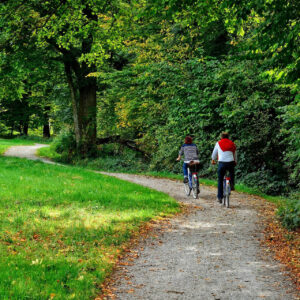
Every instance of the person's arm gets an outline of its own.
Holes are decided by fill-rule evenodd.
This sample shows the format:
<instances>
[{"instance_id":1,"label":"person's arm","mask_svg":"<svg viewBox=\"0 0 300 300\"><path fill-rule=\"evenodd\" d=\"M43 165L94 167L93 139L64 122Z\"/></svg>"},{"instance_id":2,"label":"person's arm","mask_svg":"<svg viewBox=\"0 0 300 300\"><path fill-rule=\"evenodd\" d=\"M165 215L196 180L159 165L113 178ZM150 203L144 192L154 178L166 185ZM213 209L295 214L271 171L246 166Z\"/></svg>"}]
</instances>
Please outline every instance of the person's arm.
<instances>
[{"instance_id":1,"label":"person's arm","mask_svg":"<svg viewBox=\"0 0 300 300\"><path fill-rule=\"evenodd\" d=\"M182 146L179 152L178 156L179 157L175 160L180 161L181 157L182 156L184 152L183 148Z\"/></svg>"},{"instance_id":2,"label":"person's arm","mask_svg":"<svg viewBox=\"0 0 300 300\"><path fill-rule=\"evenodd\" d=\"M218 154L218 151L217 142L212 153L212 159L211 163L214 164L216 164L216 162Z\"/></svg>"}]
</instances>

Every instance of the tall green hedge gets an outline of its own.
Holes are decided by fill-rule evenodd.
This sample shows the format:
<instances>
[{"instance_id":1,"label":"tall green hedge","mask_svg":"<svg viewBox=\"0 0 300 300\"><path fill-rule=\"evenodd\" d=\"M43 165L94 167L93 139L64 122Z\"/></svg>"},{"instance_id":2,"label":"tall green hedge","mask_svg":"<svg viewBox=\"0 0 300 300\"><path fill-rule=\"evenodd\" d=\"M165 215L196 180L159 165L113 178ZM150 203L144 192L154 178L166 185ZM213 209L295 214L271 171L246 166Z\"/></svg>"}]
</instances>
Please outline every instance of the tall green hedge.
<instances>
[{"instance_id":1,"label":"tall green hedge","mask_svg":"<svg viewBox=\"0 0 300 300\"><path fill-rule=\"evenodd\" d=\"M202 167L201 175L214 176L215 170L210 167L210 155L221 131L228 130L238 147L238 156L237 177L249 185L258 187L264 192L270 194L286 193L291 189L295 189L300 181L299 174L299 149L294 143L300 143L296 136L297 131L295 110L299 110L299 103L288 87L281 86L267 79L262 66L257 61L233 59L224 61L212 58L206 59L192 59L181 64L172 64L164 62L141 66L117 72L102 81L111 88L106 89L99 107L99 122L104 119L110 120L110 126L106 126L103 134L117 133L130 138L135 138L140 147L151 154L150 168L158 170L180 171L180 166L174 162L185 135L190 133L199 147Z\"/></svg>"}]
</instances>

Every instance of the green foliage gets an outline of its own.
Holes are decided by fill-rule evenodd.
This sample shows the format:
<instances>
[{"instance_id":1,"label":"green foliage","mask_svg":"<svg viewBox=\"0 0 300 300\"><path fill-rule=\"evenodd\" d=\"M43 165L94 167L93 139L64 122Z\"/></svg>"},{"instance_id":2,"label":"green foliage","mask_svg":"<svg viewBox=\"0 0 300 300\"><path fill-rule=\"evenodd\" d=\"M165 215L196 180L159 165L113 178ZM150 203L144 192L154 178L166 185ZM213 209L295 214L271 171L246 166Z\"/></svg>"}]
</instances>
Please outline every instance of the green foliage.
<instances>
[{"instance_id":1,"label":"green foliage","mask_svg":"<svg viewBox=\"0 0 300 300\"><path fill-rule=\"evenodd\" d=\"M77 166L84 167L90 169L107 171L114 172L146 172L149 168L149 164L141 155L130 149L125 148L117 144L113 144L101 145L98 149L96 157L92 158L82 158L74 153L70 156L66 158L66 152L58 153L56 149L65 149L66 145L71 137L66 136L63 132L50 146L39 149L38 155L42 157L46 157L58 162L62 162L71 163Z\"/></svg>"},{"instance_id":2,"label":"green foliage","mask_svg":"<svg viewBox=\"0 0 300 300\"><path fill-rule=\"evenodd\" d=\"M17 139L17 140L22 141L27 141L36 143L49 144L51 143L53 139L51 138L44 138L39 136L35 136L31 135L32 136L19 136Z\"/></svg>"},{"instance_id":3,"label":"green foliage","mask_svg":"<svg viewBox=\"0 0 300 300\"><path fill-rule=\"evenodd\" d=\"M70 163L84 158L85 157L89 157L89 158L97 156L97 150L96 146L92 145L88 150L83 153L80 151L80 147L81 143L77 144L75 137L74 130L69 126L65 126L56 137L55 137L51 146L53 157L57 160L61 162ZM84 139L80 142L84 143Z\"/></svg>"},{"instance_id":4,"label":"green foliage","mask_svg":"<svg viewBox=\"0 0 300 300\"><path fill-rule=\"evenodd\" d=\"M72 161L77 154L77 149L75 137L74 132L70 127L64 127L66 128L62 129L60 133L54 138L53 143L51 147L56 153L60 154L59 159L59 161L64 162L72 162Z\"/></svg>"},{"instance_id":5,"label":"green foliage","mask_svg":"<svg viewBox=\"0 0 300 300\"><path fill-rule=\"evenodd\" d=\"M52 143L49 147L45 147L38 149L36 154L40 157L50 158L51 160L55 161L60 162L62 161L61 154L59 154L54 150L54 146Z\"/></svg>"},{"instance_id":6,"label":"green foliage","mask_svg":"<svg viewBox=\"0 0 300 300\"><path fill-rule=\"evenodd\" d=\"M142 155L136 152L121 145L117 144L105 144L98 147L98 156L96 159L83 161L82 160L77 163L80 165L84 165L89 168L101 170L120 171L131 171L138 170L143 172L148 169L148 164L146 160L142 156Z\"/></svg>"},{"instance_id":7,"label":"green foliage","mask_svg":"<svg viewBox=\"0 0 300 300\"><path fill-rule=\"evenodd\" d=\"M105 83L112 86L104 93L104 99L115 99L110 106L100 105L104 116L106 112L113 111L114 131L119 134L132 137L138 133L139 137L136 142L151 155L150 169L164 171L181 172L181 166L174 163L180 146L186 134L192 134L200 150L201 174L205 176L215 176L215 170L210 167L210 158L211 152L222 130L228 130L238 146L238 159L237 176L242 180L260 188L262 192L274 194L285 193L293 186L289 185L290 172L285 162L289 145L283 141L289 139L289 133L283 130L284 107L289 107L293 104L294 98L289 89L268 81L261 76L264 69L260 64L254 61L239 61L234 59L221 62L215 59L193 59L180 64L159 63L115 73L110 77L106 78Z\"/></svg>"},{"instance_id":8,"label":"green foliage","mask_svg":"<svg viewBox=\"0 0 300 300\"><path fill-rule=\"evenodd\" d=\"M282 178L278 175L269 170L258 170L260 171L249 173L247 173L241 180L244 184L250 187L254 188L258 188L259 191L265 194L272 195L282 195L287 194L288 190L288 188L287 183L283 180L286 178Z\"/></svg>"},{"instance_id":9,"label":"green foliage","mask_svg":"<svg viewBox=\"0 0 300 300\"><path fill-rule=\"evenodd\" d=\"M293 200L287 200L285 204L280 206L277 212L277 214L283 225L290 230L294 230L298 228L300 228L300 203L299 199L295 199Z\"/></svg>"},{"instance_id":10,"label":"green foliage","mask_svg":"<svg viewBox=\"0 0 300 300\"><path fill-rule=\"evenodd\" d=\"M66 95L66 82L70 90L67 94L68 104L72 103L72 108L77 146L81 154L91 155L95 153L96 129L96 95L97 85L95 77L99 76L99 69L103 72L113 69L122 69L132 56L125 47L124 41L131 31L131 24L132 10L138 8L137 2L95 0L87 1L62 1L52 0L38 4L34 1L13 0L2 2L0 9L1 18L0 23L0 83L5 87L0 92L0 101L8 101L9 108L25 98L29 100L29 107L37 106L42 109L38 115L25 107L17 110L22 117L26 117L26 129L30 120L34 118L37 122L43 125L49 124L50 115L56 117L60 124L55 124L55 129L62 127L62 115L70 122L70 105L66 105L62 95L54 98L54 90L58 88ZM1 113L9 115L9 126L13 128L16 122L18 124L25 121L19 119L19 115L10 115L14 110L5 108ZM57 114L57 105L60 110L64 111Z\"/></svg>"},{"instance_id":11,"label":"green foliage","mask_svg":"<svg viewBox=\"0 0 300 300\"><path fill-rule=\"evenodd\" d=\"M262 60L265 65L268 69L267 73L274 81L286 84L290 84L292 88L299 89L299 65L299 32L300 28L299 21L299 15L300 5L299 1L284 1L280 0L260 1L237 2L233 0L226 0L224 3L225 7L231 11L232 19L237 21L234 26L238 31L240 27L246 32L245 36L239 40L240 46L239 51L244 51L244 53L250 57Z\"/></svg>"},{"instance_id":12,"label":"green foliage","mask_svg":"<svg viewBox=\"0 0 300 300\"><path fill-rule=\"evenodd\" d=\"M56 132L67 124L75 124L78 146L87 149L96 141L95 126L95 100L90 108L84 105L96 95L85 96L97 86L98 90L97 132L100 137L119 135L125 139L134 140L137 146L150 156L150 170L181 172L181 166L173 162L186 134L192 134L200 150L201 176L215 176L215 170L209 162L212 149L221 131L228 130L238 147L237 177L252 186L271 194L286 193L300 188L300 150L299 61L299 1L291 0L246 1L220 0L112 1L97 0L85 1L63 1L51 0L39 4L35 1L12 0L3 2L0 9L0 80L2 88L0 92L0 133L16 129L24 133L27 125L37 127L52 118ZM108 155L103 148L93 167L117 169L121 167L129 169L134 156L123 149L116 155ZM65 131L58 138L54 147L60 154L63 161L78 161L81 157L76 152L73 134ZM145 170L142 162L134 166ZM95 156L96 150L93 144L91 154ZM76 125L76 116L80 124Z\"/></svg>"},{"instance_id":13,"label":"green foliage","mask_svg":"<svg viewBox=\"0 0 300 300\"><path fill-rule=\"evenodd\" d=\"M299 131L300 125L300 98L299 94L295 97L295 101L290 105L283 108L283 130L286 134L286 137L284 141L286 143L287 147L285 162L288 168L290 176L289 177L289 184L296 189L300 190L300 129Z\"/></svg>"}]
</instances>

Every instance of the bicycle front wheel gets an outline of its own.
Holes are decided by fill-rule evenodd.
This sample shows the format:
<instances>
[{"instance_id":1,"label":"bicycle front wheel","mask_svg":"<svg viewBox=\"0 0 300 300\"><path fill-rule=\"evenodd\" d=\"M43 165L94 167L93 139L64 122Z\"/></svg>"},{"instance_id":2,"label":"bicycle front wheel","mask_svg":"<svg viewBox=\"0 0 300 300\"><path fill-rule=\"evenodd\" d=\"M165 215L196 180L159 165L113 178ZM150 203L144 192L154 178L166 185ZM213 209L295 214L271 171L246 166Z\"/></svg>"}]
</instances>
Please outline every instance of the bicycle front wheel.
<instances>
[{"instance_id":1,"label":"bicycle front wheel","mask_svg":"<svg viewBox=\"0 0 300 300\"><path fill-rule=\"evenodd\" d=\"M196 176L193 176L192 179L192 191L194 199L197 199L198 197L199 184L198 179Z\"/></svg>"}]
</instances>

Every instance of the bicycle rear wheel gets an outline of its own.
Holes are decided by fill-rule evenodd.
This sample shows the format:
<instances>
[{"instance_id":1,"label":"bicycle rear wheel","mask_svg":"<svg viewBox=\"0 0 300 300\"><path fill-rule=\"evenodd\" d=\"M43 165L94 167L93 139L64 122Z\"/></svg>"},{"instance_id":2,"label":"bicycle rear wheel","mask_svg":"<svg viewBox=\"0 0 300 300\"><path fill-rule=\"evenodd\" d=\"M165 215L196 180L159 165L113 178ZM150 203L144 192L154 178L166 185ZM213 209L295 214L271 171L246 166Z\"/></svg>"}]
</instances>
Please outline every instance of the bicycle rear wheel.
<instances>
[{"instance_id":1,"label":"bicycle rear wheel","mask_svg":"<svg viewBox=\"0 0 300 300\"><path fill-rule=\"evenodd\" d=\"M228 208L229 208L229 204L230 190L230 182L228 178L224 177L223 184L223 195L222 204Z\"/></svg>"},{"instance_id":2,"label":"bicycle rear wheel","mask_svg":"<svg viewBox=\"0 0 300 300\"><path fill-rule=\"evenodd\" d=\"M225 199L225 205L228 209L229 207L229 195L227 195Z\"/></svg>"},{"instance_id":3,"label":"bicycle rear wheel","mask_svg":"<svg viewBox=\"0 0 300 300\"><path fill-rule=\"evenodd\" d=\"M199 184L197 176L193 176L192 179L192 188L193 198L195 199L199 198L198 197Z\"/></svg>"},{"instance_id":4,"label":"bicycle rear wheel","mask_svg":"<svg viewBox=\"0 0 300 300\"><path fill-rule=\"evenodd\" d=\"M228 209L229 208L229 204L230 194L230 187L228 183L226 186L226 190L225 205Z\"/></svg>"},{"instance_id":5,"label":"bicycle rear wheel","mask_svg":"<svg viewBox=\"0 0 300 300\"><path fill-rule=\"evenodd\" d=\"M224 205L225 207L226 203L226 187L227 189L226 184L226 180L224 176L223 183L223 192L222 205Z\"/></svg>"}]
</instances>

